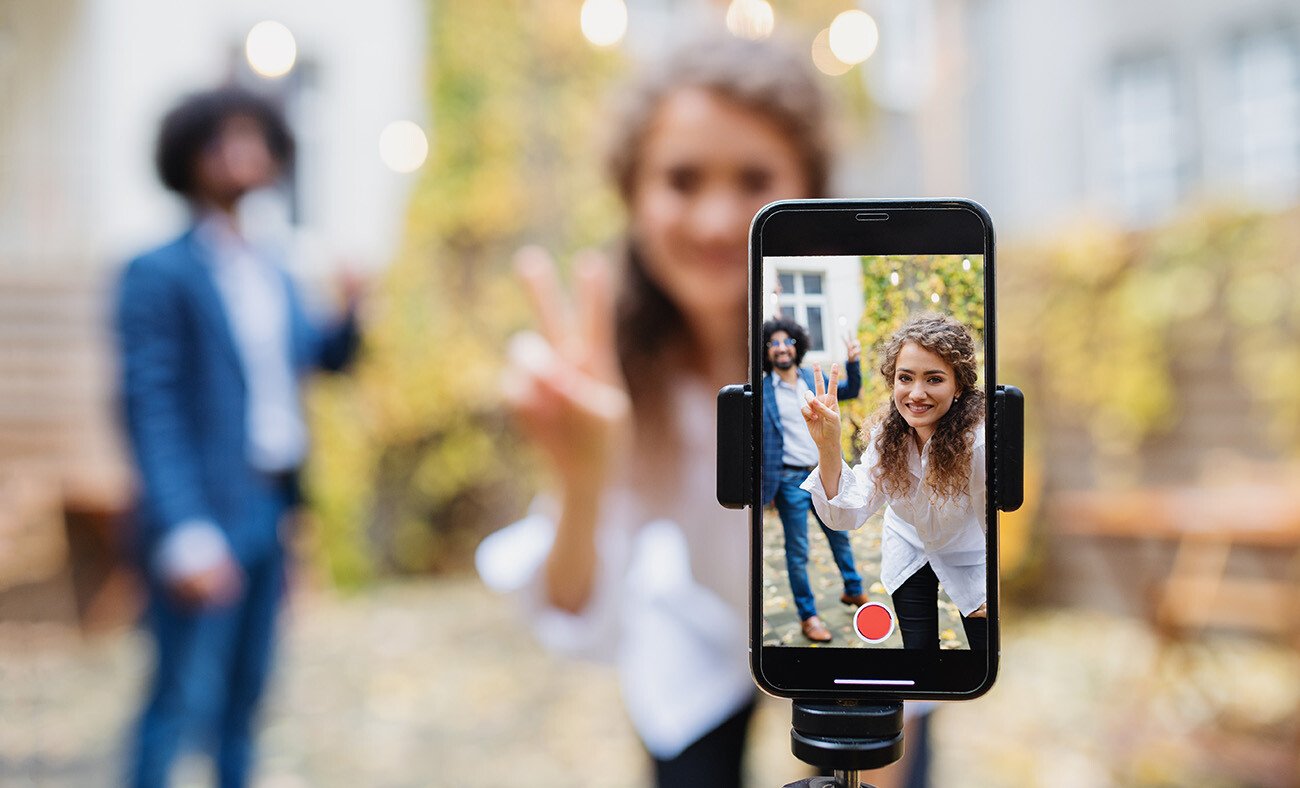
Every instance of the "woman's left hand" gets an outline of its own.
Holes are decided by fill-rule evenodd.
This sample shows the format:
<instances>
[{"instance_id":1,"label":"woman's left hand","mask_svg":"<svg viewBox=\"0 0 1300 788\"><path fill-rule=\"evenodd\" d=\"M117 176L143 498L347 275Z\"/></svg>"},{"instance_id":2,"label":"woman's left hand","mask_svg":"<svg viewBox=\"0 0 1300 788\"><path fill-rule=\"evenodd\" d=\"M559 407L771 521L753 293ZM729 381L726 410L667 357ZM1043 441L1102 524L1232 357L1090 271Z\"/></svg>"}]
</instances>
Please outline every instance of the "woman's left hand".
<instances>
[{"instance_id":1,"label":"woman's left hand","mask_svg":"<svg viewBox=\"0 0 1300 788\"><path fill-rule=\"evenodd\" d=\"M550 255L538 247L525 247L516 254L516 267L538 314L541 334L526 332L511 339L511 359L520 374L505 386L506 401L523 430L548 459L564 490L590 492L601 487L610 470L626 453L630 430L630 400L619 369L615 343L614 318L614 288L608 264L600 254L586 251L578 260L576 309L570 310Z\"/></svg>"},{"instance_id":2,"label":"woman's left hand","mask_svg":"<svg viewBox=\"0 0 1300 788\"><path fill-rule=\"evenodd\" d=\"M806 401L800 410L821 458L840 457L841 422L837 396L839 372L838 365L833 363L828 384L824 383L820 365L815 363L813 372L815 391L806 393Z\"/></svg>"}]
</instances>

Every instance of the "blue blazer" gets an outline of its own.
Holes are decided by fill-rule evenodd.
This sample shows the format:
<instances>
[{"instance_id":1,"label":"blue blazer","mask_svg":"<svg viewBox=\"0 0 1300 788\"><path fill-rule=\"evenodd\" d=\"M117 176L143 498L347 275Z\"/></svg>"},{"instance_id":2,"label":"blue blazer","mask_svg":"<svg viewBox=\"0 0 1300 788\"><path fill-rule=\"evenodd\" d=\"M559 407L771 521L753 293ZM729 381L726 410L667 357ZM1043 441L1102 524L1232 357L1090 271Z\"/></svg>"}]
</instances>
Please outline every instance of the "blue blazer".
<instances>
[{"instance_id":1,"label":"blue blazer","mask_svg":"<svg viewBox=\"0 0 1300 788\"><path fill-rule=\"evenodd\" d=\"M130 261L119 283L115 323L121 361L120 403L140 485L137 507L138 545L146 558L169 531L188 519L209 520L225 531L236 558L246 565L276 547L278 537L262 524L255 527L258 512L267 512L267 497L277 494L248 461L245 384L239 356L208 261L208 253L192 229L174 241ZM319 330L307 320L297 290L285 274L290 320L292 360L301 377L316 368L339 370L348 364L358 345L358 331L352 313L327 330ZM151 561L142 561L149 572Z\"/></svg>"},{"instance_id":2,"label":"blue blazer","mask_svg":"<svg viewBox=\"0 0 1300 788\"><path fill-rule=\"evenodd\" d=\"M773 372L764 375L762 386L763 411L761 445L762 469L761 484L761 506L766 506L774 499L783 463L783 437L773 382ZM837 400L855 399L860 392L862 379L859 361L846 361L844 365L846 376L837 386ZM812 370L800 368L799 373L809 389L815 391L815 383ZM829 380L823 372L823 385L828 385Z\"/></svg>"}]
</instances>

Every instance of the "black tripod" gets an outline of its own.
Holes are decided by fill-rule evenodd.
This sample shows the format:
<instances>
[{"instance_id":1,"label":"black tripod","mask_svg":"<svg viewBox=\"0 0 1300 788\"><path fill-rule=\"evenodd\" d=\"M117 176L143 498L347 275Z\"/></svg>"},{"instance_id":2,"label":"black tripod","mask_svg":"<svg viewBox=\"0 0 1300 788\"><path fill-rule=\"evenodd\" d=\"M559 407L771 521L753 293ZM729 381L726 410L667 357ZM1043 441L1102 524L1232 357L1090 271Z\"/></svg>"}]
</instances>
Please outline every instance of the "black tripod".
<instances>
[{"instance_id":1,"label":"black tripod","mask_svg":"<svg viewBox=\"0 0 1300 788\"><path fill-rule=\"evenodd\" d=\"M814 777L788 784L783 788L860 788L859 771L881 768L900 759L903 753L903 702L870 703L853 701L821 702L795 700L793 704L791 737L793 754L801 760L818 768L832 770L833 777Z\"/></svg>"}]
</instances>

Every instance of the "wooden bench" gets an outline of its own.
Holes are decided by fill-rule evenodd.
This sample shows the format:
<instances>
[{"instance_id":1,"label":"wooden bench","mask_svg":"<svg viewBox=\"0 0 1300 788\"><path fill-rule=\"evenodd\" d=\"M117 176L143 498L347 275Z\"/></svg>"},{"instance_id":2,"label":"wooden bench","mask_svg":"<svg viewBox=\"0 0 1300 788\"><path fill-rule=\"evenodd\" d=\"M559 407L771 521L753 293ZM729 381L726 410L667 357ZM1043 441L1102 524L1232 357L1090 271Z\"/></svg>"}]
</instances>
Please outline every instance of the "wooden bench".
<instances>
[{"instance_id":1,"label":"wooden bench","mask_svg":"<svg viewBox=\"0 0 1300 788\"><path fill-rule=\"evenodd\" d=\"M1117 492L1083 491L1056 494L1049 510L1059 532L1069 536L1148 540L1172 543L1175 547L1173 565L1167 576L1157 581L1152 617L1159 630L1172 636L1194 635L1208 628L1233 629L1290 642L1300 650L1300 479L1289 481L1242 482L1194 487L1151 488ZM1267 576L1234 572L1229 559L1236 550L1254 550L1286 556L1282 572Z\"/></svg>"}]
</instances>

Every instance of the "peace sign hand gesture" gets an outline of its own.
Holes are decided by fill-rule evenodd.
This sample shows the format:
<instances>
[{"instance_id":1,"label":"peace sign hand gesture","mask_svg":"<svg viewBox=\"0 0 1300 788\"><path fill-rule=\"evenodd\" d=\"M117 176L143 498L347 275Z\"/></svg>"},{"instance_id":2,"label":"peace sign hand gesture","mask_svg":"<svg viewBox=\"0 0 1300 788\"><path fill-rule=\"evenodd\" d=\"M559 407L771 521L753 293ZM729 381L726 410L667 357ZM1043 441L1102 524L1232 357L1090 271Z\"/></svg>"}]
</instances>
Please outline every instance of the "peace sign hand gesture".
<instances>
[{"instance_id":1,"label":"peace sign hand gesture","mask_svg":"<svg viewBox=\"0 0 1300 788\"><path fill-rule=\"evenodd\" d=\"M839 372L838 364L832 364L828 385L824 384L820 363L813 363L813 375L815 383L815 392L805 392L806 401L801 411L812 438L824 463L827 458L841 456L840 449L841 422L837 396Z\"/></svg>"},{"instance_id":2,"label":"peace sign hand gesture","mask_svg":"<svg viewBox=\"0 0 1300 788\"><path fill-rule=\"evenodd\" d=\"M861 344L859 340L851 334L846 334L845 341L847 356L847 360L851 362L859 360L861 355Z\"/></svg>"},{"instance_id":3,"label":"peace sign hand gesture","mask_svg":"<svg viewBox=\"0 0 1300 788\"><path fill-rule=\"evenodd\" d=\"M614 344L613 288L609 266L602 255L588 250L577 258L576 309L571 309L558 281L552 257L539 247L525 247L515 255L515 265L538 317L540 332L522 332L511 339L509 356L515 367L521 371L520 380L507 382L505 398L524 432L550 461L564 489L591 488L602 483L629 431L630 401L619 371Z\"/></svg>"},{"instance_id":4,"label":"peace sign hand gesture","mask_svg":"<svg viewBox=\"0 0 1300 788\"><path fill-rule=\"evenodd\" d=\"M834 498L838 493L842 461L840 438L841 434L841 422L838 401L838 387L839 371L838 364L832 365L828 384L824 385L820 364L814 362L813 375L815 382L815 392L805 392L806 401L801 411L812 438L818 449L820 477L823 489L828 499Z\"/></svg>"}]
</instances>

